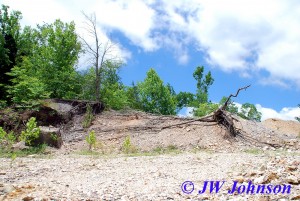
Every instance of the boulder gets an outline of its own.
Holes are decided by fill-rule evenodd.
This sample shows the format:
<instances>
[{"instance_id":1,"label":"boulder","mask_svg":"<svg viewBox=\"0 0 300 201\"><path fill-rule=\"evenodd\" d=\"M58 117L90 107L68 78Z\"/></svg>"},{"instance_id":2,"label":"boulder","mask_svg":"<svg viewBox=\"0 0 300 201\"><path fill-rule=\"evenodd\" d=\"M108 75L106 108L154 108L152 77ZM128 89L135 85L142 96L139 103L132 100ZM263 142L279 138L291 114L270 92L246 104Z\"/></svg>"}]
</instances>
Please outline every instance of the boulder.
<instances>
[{"instance_id":1,"label":"boulder","mask_svg":"<svg viewBox=\"0 0 300 201\"><path fill-rule=\"evenodd\" d=\"M33 147L34 146L42 144L45 144L52 147L59 148L61 147L63 143L61 135L60 129L52 126L39 126L40 130L40 137L36 140L32 142Z\"/></svg>"},{"instance_id":2,"label":"boulder","mask_svg":"<svg viewBox=\"0 0 300 201\"><path fill-rule=\"evenodd\" d=\"M29 148L30 147L26 146L24 141L21 141L17 143L12 145L12 149L15 150L24 150Z\"/></svg>"}]
</instances>

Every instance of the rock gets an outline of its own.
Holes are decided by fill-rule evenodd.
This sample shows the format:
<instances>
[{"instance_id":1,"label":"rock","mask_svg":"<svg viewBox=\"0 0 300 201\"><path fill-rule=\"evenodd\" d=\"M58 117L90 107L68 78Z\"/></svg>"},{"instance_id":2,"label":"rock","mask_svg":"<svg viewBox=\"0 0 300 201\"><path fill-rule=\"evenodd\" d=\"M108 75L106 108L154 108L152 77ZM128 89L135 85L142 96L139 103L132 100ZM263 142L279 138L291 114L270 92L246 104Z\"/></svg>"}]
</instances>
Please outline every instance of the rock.
<instances>
[{"instance_id":1,"label":"rock","mask_svg":"<svg viewBox=\"0 0 300 201\"><path fill-rule=\"evenodd\" d=\"M15 188L11 185L4 185L4 186L0 188L0 192L1 191L5 194L7 194L15 190Z\"/></svg>"},{"instance_id":2,"label":"rock","mask_svg":"<svg viewBox=\"0 0 300 201\"><path fill-rule=\"evenodd\" d=\"M294 171L298 169L296 166L289 166L285 169L287 169L287 171Z\"/></svg>"},{"instance_id":3,"label":"rock","mask_svg":"<svg viewBox=\"0 0 300 201\"><path fill-rule=\"evenodd\" d=\"M295 185L300 184L300 183L297 177L292 175L291 175L287 177L286 180L287 183Z\"/></svg>"},{"instance_id":4,"label":"rock","mask_svg":"<svg viewBox=\"0 0 300 201\"><path fill-rule=\"evenodd\" d=\"M37 140L39 144L43 144L43 143L53 147L59 148L61 147L63 143L61 135L60 130L59 128L53 127L39 126L41 132L40 136L41 137Z\"/></svg>"},{"instance_id":5,"label":"rock","mask_svg":"<svg viewBox=\"0 0 300 201\"><path fill-rule=\"evenodd\" d=\"M264 152L265 151L269 149L268 148L270 147L267 146L263 147Z\"/></svg>"},{"instance_id":6,"label":"rock","mask_svg":"<svg viewBox=\"0 0 300 201\"><path fill-rule=\"evenodd\" d=\"M25 142L21 141L17 143L12 145L12 149L15 150L23 150L29 148L29 147L25 145Z\"/></svg>"},{"instance_id":7,"label":"rock","mask_svg":"<svg viewBox=\"0 0 300 201\"><path fill-rule=\"evenodd\" d=\"M245 180L243 176L239 176L235 178L235 181L238 181L239 183L243 183Z\"/></svg>"},{"instance_id":8,"label":"rock","mask_svg":"<svg viewBox=\"0 0 300 201\"><path fill-rule=\"evenodd\" d=\"M254 179L254 183L257 184L262 184L264 181L265 176L261 176L259 177Z\"/></svg>"},{"instance_id":9,"label":"rock","mask_svg":"<svg viewBox=\"0 0 300 201\"><path fill-rule=\"evenodd\" d=\"M262 165L259 170L261 171L265 171L266 170L266 166L264 165Z\"/></svg>"},{"instance_id":10,"label":"rock","mask_svg":"<svg viewBox=\"0 0 300 201\"><path fill-rule=\"evenodd\" d=\"M251 178L251 176L254 176L258 174L257 172L251 172L248 174Z\"/></svg>"},{"instance_id":11,"label":"rock","mask_svg":"<svg viewBox=\"0 0 300 201\"><path fill-rule=\"evenodd\" d=\"M295 160L295 161L292 162L292 165L296 166L300 165L300 161Z\"/></svg>"},{"instance_id":12,"label":"rock","mask_svg":"<svg viewBox=\"0 0 300 201\"><path fill-rule=\"evenodd\" d=\"M22 199L24 201L29 201L34 200L34 198L30 196L27 196Z\"/></svg>"},{"instance_id":13,"label":"rock","mask_svg":"<svg viewBox=\"0 0 300 201\"><path fill-rule=\"evenodd\" d=\"M291 198L293 199L290 200L300 200L300 194L298 195L297 195Z\"/></svg>"},{"instance_id":14,"label":"rock","mask_svg":"<svg viewBox=\"0 0 300 201\"><path fill-rule=\"evenodd\" d=\"M276 179L278 179L278 177L277 173L273 172L270 173L265 177L263 182L265 183L263 184L270 183L272 183L270 182Z\"/></svg>"}]
</instances>

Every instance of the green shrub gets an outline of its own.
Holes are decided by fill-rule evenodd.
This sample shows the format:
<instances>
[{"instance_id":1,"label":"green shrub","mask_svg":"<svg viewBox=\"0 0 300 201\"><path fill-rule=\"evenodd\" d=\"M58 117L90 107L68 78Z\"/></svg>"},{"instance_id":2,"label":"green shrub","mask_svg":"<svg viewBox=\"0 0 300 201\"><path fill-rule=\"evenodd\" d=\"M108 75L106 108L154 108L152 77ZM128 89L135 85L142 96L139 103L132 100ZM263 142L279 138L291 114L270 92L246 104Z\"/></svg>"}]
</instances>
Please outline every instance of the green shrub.
<instances>
[{"instance_id":1,"label":"green shrub","mask_svg":"<svg viewBox=\"0 0 300 201\"><path fill-rule=\"evenodd\" d=\"M16 138L13 132L7 133L1 126L0 128L0 144L4 144L3 143L11 145L16 141Z\"/></svg>"},{"instance_id":2,"label":"green shrub","mask_svg":"<svg viewBox=\"0 0 300 201\"><path fill-rule=\"evenodd\" d=\"M90 104L87 104L86 106L87 110L86 108L86 113L85 113L83 122L82 126L85 128L86 128L90 127L94 117L92 111L92 106L91 108Z\"/></svg>"},{"instance_id":3,"label":"green shrub","mask_svg":"<svg viewBox=\"0 0 300 201\"><path fill-rule=\"evenodd\" d=\"M7 108L7 104L6 101L2 100L0 100L0 110L5 108L6 106Z\"/></svg>"},{"instance_id":4,"label":"green shrub","mask_svg":"<svg viewBox=\"0 0 300 201\"><path fill-rule=\"evenodd\" d=\"M91 150L93 146L94 148L96 144L96 136L94 131L92 130L93 131L89 132L88 137L87 135L86 140L89 145L89 150Z\"/></svg>"},{"instance_id":5,"label":"green shrub","mask_svg":"<svg viewBox=\"0 0 300 201\"><path fill-rule=\"evenodd\" d=\"M25 141L25 145L26 144L30 146L31 146L33 141L39 138L40 134L40 129L37 125L36 118L32 116L26 124L26 130L21 132L20 140Z\"/></svg>"},{"instance_id":6,"label":"green shrub","mask_svg":"<svg viewBox=\"0 0 300 201\"><path fill-rule=\"evenodd\" d=\"M4 138L5 140L6 132L2 129L4 128L0 127L0 140L1 142Z\"/></svg>"},{"instance_id":7,"label":"green shrub","mask_svg":"<svg viewBox=\"0 0 300 201\"><path fill-rule=\"evenodd\" d=\"M132 153L133 153L137 152L137 150L135 146L131 143L130 136L128 135L125 139L122 146L122 151L127 154Z\"/></svg>"}]
</instances>

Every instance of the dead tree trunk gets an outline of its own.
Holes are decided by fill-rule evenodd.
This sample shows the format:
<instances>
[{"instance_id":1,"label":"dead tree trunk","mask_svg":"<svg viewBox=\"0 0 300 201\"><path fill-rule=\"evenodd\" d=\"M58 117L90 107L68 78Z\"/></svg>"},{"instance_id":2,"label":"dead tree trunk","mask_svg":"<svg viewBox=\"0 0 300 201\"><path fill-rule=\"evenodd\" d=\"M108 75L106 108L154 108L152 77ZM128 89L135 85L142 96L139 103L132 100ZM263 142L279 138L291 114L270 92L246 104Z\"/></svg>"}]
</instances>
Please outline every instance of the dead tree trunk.
<instances>
[{"instance_id":1,"label":"dead tree trunk","mask_svg":"<svg viewBox=\"0 0 300 201\"><path fill-rule=\"evenodd\" d=\"M230 113L226 111L228 104L228 103L232 97L237 97L239 93L241 90L245 90L251 86L252 85L250 85L243 87L238 89L238 90L235 95L231 94L230 95L227 99L226 101L219 109L214 112L212 117L214 121L221 125L225 126L225 127L231 135L235 137L238 133L239 132L237 128L234 125L234 123L232 117Z\"/></svg>"},{"instance_id":2,"label":"dead tree trunk","mask_svg":"<svg viewBox=\"0 0 300 201\"><path fill-rule=\"evenodd\" d=\"M239 90L235 93L237 94L230 94L225 103L211 115L206 116L201 118L190 120L182 123L170 125L163 127L160 129L164 129L176 126L181 126L179 125L187 124L198 121L205 122L215 122L220 125L224 126L230 134L231 135L234 137L236 137L240 132L234 124L233 118L234 119L230 113L226 111L227 107L229 102L232 97L237 97L239 93L241 90L245 90L251 86L249 85L244 87L237 89Z\"/></svg>"}]
</instances>

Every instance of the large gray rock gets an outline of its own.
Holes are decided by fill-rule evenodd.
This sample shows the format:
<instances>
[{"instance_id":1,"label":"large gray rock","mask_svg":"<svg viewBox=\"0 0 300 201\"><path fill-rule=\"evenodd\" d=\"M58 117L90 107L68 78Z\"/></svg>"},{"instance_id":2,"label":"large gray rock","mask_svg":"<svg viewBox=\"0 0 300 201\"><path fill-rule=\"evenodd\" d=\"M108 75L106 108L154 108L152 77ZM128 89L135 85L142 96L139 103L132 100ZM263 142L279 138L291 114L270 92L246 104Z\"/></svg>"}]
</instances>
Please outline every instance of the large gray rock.
<instances>
[{"instance_id":1,"label":"large gray rock","mask_svg":"<svg viewBox=\"0 0 300 201\"><path fill-rule=\"evenodd\" d=\"M40 137L32 143L34 144L32 145L46 144L53 147L59 148L61 147L63 143L61 135L60 129L52 126L40 126Z\"/></svg>"}]
</instances>

